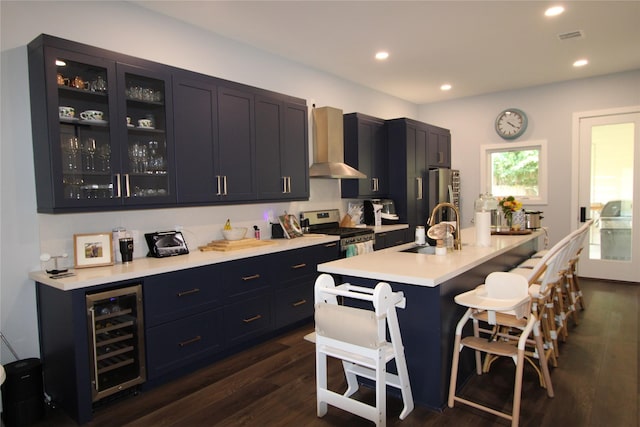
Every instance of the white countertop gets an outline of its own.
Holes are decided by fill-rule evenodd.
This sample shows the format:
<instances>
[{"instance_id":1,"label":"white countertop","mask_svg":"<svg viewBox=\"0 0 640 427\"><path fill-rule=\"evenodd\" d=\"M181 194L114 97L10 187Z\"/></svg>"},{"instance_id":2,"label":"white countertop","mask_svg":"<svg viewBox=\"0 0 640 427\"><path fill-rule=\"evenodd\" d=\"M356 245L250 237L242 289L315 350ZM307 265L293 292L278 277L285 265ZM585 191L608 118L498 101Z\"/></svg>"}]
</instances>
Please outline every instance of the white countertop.
<instances>
[{"instance_id":1,"label":"white countertop","mask_svg":"<svg viewBox=\"0 0 640 427\"><path fill-rule=\"evenodd\" d=\"M523 235L497 235L491 236L491 247L481 247L475 246L475 227L461 229L463 247L461 251L454 251L442 256L403 252L401 251L416 246L412 243L396 246L371 253L338 260L318 265L318 271L322 272L394 282L434 287L526 242L542 235L542 231L535 231L531 234Z\"/></svg>"},{"instance_id":2,"label":"white countertop","mask_svg":"<svg viewBox=\"0 0 640 427\"><path fill-rule=\"evenodd\" d=\"M136 258L130 263L125 264L119 263L111 266L75 269L70 269L74 276L55 279L50 278L50 275L42 271L30 272L29 276L32 280L66 291L120 281L131 280L147 276L230 261L278 252L338 241L340 237L320 234L313 234L301 238L289 239L273 239L274 244L254 248L242 249L224 252L191 250L189 254L163 258Z\"/></svg>"}]
</instances>

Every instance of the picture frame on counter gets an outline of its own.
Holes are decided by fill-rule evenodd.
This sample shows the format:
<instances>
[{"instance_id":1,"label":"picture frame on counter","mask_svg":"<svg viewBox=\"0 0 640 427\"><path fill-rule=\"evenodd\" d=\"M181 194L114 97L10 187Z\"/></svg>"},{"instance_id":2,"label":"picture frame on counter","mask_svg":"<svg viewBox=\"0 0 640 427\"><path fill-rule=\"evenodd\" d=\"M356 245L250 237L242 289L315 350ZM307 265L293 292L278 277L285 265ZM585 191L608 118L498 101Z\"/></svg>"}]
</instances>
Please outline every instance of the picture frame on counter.
<instances>
[{"instance_id":1,"label":"picture frame on counter","mask_svg":"<svg viewBox=\"0 0 640 427\"><path fill-rule=\"evenodd\" d=\"M114 265L113 255L112 236L111 232L103 232L105 233L74 234L74 262L75 268L83 268Z\"/></svg>"}]
</instances>

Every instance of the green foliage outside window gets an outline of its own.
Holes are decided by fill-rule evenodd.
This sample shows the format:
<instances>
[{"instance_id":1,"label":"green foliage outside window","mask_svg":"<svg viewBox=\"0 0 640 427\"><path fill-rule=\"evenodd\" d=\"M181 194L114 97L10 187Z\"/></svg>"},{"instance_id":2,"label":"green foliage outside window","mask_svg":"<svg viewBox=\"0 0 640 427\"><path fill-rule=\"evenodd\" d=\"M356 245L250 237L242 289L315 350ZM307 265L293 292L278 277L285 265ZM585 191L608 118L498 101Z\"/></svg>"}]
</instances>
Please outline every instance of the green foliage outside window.
<instances>
[{"instance_id":1,"label":"green foliage outside window","mask_svg":"<svg viewBox=\"0 0 640 427\"><path fill-rule=\"evenodd\" d=\"M491 154L492 178L493 183L492 187L494 196L504 196L510 194L526 196L539 196L539 187L538 189L540 152L537 148L530 150L508 151L495 152Z\"/></svg>"}]
</instances>

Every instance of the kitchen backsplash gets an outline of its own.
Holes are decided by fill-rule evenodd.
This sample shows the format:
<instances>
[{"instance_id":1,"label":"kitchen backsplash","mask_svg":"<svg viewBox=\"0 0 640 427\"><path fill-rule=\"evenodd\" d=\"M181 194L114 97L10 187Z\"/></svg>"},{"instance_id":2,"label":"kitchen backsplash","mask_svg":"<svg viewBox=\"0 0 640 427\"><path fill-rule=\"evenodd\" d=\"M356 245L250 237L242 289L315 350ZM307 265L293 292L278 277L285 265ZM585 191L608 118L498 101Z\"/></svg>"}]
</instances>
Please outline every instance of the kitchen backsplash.
<instances>
[{"instance_id":1,"label":"kitchen backsplash","mask_svg":"<svg viewBox=\"0 0 640 427\"><path fill-rule=\"evenodd\" d=\"M73 234L110 232L117 227L122 227L129 231L136 231L137 238L134 242L134 259L146 256L148 250L144 237L144 233L159 231L175 230L178 225L181 229L191 251L210 241L223 238L221 231L226 220L230 219L233 225L247 227L252 230L254 224L261 228L261 239L267 239L271 237L270 217L274 218L286 211L297 215L301 211L332 208L338 208L343 216L348 210L348 201L340 198L340 180L312 179L310 183L310 201L300 202L252 204L163 209L152 209L116 212L103 212L79 214L38 214L41 253L48 253L54 255L65 253L69 254L69 258L60 262L65 266L73 265Z\"/></svg>"}]
</instances>

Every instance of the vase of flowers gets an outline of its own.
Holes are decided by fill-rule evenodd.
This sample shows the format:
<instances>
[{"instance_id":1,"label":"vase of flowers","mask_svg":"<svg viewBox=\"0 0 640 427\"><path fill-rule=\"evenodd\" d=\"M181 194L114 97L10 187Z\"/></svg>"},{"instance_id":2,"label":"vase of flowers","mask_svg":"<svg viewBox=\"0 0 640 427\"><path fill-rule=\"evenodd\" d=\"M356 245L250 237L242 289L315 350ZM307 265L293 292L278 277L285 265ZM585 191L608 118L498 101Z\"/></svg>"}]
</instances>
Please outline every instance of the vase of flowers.
<instances>
[{"instance_id":1,"label":"vase of flowers","mask_svg":"<svg viewBox=\"0 0 640 427\"><path fill-rule=\"evenodd\" d=\"M516 199L512 196L508 196L499 200L498 204L502 211L505 217L507 224L508 229L511 230L513 226L513 213L518 211L522 209L522 203Z\"/></svg>"}]
</instances>

